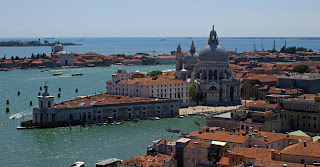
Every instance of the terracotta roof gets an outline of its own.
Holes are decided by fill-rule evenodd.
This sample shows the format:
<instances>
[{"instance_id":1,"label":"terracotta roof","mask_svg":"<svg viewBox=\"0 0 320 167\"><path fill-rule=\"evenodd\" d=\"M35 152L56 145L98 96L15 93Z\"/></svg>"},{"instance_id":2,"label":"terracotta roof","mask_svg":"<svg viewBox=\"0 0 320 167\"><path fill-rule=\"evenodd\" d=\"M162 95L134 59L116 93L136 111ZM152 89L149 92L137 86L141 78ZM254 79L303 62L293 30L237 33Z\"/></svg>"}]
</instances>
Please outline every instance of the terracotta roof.
<instances>
[{"instance_id":1,"label":"terracotta roof","mask_svg":"<svg viewBox=\"0 0 320 167\"><path fill-rule=\"evenodd\" d=\"M104 94L106 93L102 94L100 94L88 96L83 98L79 98L63 102L55 105L54 107L58 108L69 107L78 107L80 103L85 104L80 106L83 106L101 105L108 104L126 103L133 102L152 101L153 101L157 98L153 98L133 97L126 96L114 95ZM162 101L166 99L160 98L158 98L158 101Z\"/></svg>"},{"instance_id":2,"label":"terracotta roof","mask_svg":"<svg viewBox=\"0 0 320 167\"><path fill-rule=\"evenodd\" d=\"M204 132L200 133L202 134L196 133L190 133L189 135L195 138L208 140L221 141L235 143L241 143L241 144L245 142L245 139L246 141L248 137L247 136L249 135L244 135L246 136L232 134L231 132L219 131L214 132L216 133Z\"/></svg>"},{"instance_id":3,"label":"terracotta roof","mask_svg":"<svg viewBox=\"0 0 320 167\"><path fill-rule=\"evenodd\" d=\"M302 141L298 143L287 147L280 152L280 154L296 155L301 156L315 157L320 158L320 142L306 142L306 147L304 147L304 142Z\"/></svg>"},{"instance_id":4,"label":"terracotta roof","mask_svg":"<svg viewBox=\"0 0 320 167\"><path fill-rule=\"evenodd\" d=\"M123 161L120 163L123 164L133 166L141 166L146 167L153 166L157 166L161 167L165 165L164 161L165 162L168 162L172 160L171 157L171 156L163 154L158 154L155 156L154 156L143 154L144 155L137 156L133 158Z\"/></svg>"},{"instance_id":5,"label":"terracotta roof","mask_svg":"<svg viewBox=\"0 0 320 167\"><path fill-rule=\"evenodd\" d=\"M211 143L207 142L199 142L195 140L190 140L192 141L189 141L187 145L184 147L189 148L195 148L195 142L198 142L198 146L204 148L209 148L211 145Z\"/></svg>"},{"instance_id":6,"label":"terracotta roof","mask_svg":"<svg viewBox=\"0 0 320 167\"><path fill-rule=\"evenodd\" d=\"M309 137L301 136L292 135L289 135L287 138L286 134L282 133L277 133L269 132L259 131L258 133L262 134L261 135L257 140L259 140L264 143L266 144L275 142L281 140L286 140L284 139L290 140L294 140L298 141L299 140L304 140L309 141L313 138ZM264 140L264 136L267 136L266 141Z\"/></svg>"},{"instance_id":7,"label":"terracotta roof","mask_svg":"<svg viewBox=\"0 0 320 167\"><path fill-rule=\"evenodd\" d=\"M221 157L220 161L216 163L219 165L222 165L229 166L229 158L227 157Z\"/></svg>"},{"instance_id":8,"label":"terracotta roof","mask_svg":"<svg viewBox=\"0 0 320 167\"><path fill-rule=\"evenodd\" d=\"M264 74L260 75L251 75L246 78L243 79L248 80L259 80L261 82L276 82L277 78L277 75L275 74L270 75Z\"/></svg>"},{"instance_id":9,"label":"terracotta roof","mask_svg":"<svg viewBox=\"0 0 320 167\"><path fill-rule=\"evenodd\" d=\"M234 147L229 154L236 155L241 155L247 158L252 159L270 159L271 161L271 149L267 149L254 147L249 148L241 147ZM281 151L278 150L274 150L276 154L277 153Z\"/></svg>"},{"instance_id":10,"label":"terracotta roof","mask_svg":"<svg viewBox=\"0 0 320 167\"><path fill-rule=\"evenodd\" d=\"M175 141L179 140L177 139L172 139L164 138L160 140L157 144L157 146L164 145L164 141L166 140L166 142Z\"/></svg>"},{"instance_id":11,"label":"terracotta roof","mask_svg":"<svg viewBox=\"0 0 320 167\"><path fill-rule=\"evenodd\" d=\"M177 84L184 84L188 83L188 82L181 80L176 79L169 75L167 76L163 75L159 75L158 78L151 77L137 78L130 79L126 81L127 80L121 80L120 83L125 84L145 85L160 85Z\"/></svg>"},{"instance_id":12,"label":"terracotta roof","mask_svg":"<svg viewBox=\"0 0 320 167\"><path fill-rule=\"evenodd\" d=\"M305 167L304 164L293 163L289 162L278 161L262 159L256 159L254 162L253 166L266 167L283 167L285 163L287 166L288 167ZM305 165L308 167L315 167L312 165Z\"/></svg>"},{"instance_id":13,"label":"terracotta roof","mask_svg":"<svg viewBox=\"0 0 320 167\"><path fill-rule=\"evenodd\" d=\"M265 100L257 100L259 101L254 101L241 106L243 108L248 108L252 107L259 108L274 109L278 109L277 108L279 105L279 103L269 103Z\"/></svg>"}]
</instances>

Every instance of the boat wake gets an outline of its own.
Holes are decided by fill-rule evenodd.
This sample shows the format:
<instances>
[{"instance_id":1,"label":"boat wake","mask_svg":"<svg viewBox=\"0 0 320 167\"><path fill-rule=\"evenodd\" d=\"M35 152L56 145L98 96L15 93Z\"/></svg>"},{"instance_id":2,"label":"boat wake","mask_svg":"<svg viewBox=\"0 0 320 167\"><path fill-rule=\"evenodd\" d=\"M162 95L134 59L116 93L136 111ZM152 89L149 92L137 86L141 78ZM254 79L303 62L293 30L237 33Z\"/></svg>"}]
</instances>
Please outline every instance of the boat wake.
<instances>
[{"instance_id":1,"label":"boat wake","mask_svg":"<svg viewBox=\"0 0 320 167\"><path fill-rule=\"evenodd\" d=\"M13 114L8 118L11 119L17 119L27 115L32 115L32 112L28 110L20 113Z\"/></svg>"}]
</instances>

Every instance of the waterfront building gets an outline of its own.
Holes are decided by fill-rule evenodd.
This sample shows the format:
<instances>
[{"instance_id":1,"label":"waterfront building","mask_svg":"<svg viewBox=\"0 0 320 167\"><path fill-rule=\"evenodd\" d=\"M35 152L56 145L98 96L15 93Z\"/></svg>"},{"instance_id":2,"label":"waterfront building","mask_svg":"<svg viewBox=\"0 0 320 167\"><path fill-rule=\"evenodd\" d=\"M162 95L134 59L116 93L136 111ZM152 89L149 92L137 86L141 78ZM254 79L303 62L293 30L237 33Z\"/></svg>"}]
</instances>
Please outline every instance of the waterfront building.
<instances>
[{"instance_id":1,"label":"waterfront building","mask_svg":"<svg viewBox=\"0 0 320 167\"><path fill-rule=\"evenodd\" d=\"M215 105L240 104L240 94L241 90L240 85L240 79L236 78L236 76L232 69L230 69L228 59L229 59L228 54L224 48L219 44L216 31L215 32L214 27L210 33L210 37L207 45L201 50L199 54L195 51L194 43L191 46L190 53L186 57L183 63L183 54L179 45L176 52L176 75L177 79L185 80L195 87L198 93L198 97L199 104L204 105Z\"/></svg>"},{"instance_id":2,"label":"waterfront building","mask_svg":"<svg viewBox=\"0 0 320 167\"><path fill-rule=\"evenodd\" d=\"M178 161L178 166L190 167L197 166L211 166L218 156L221 156L223 151L225 151L224 149L225 143L221 143L215 142L217 143L204 142L196 141L198 140L188 138L172 139L163 138L161 140L154 144L155 151L162 154L171 155ZM217 153L216 156L213 156L214 153Z\"/></svg>"},{"instance_id":3,"label":"waterfront building","mask_svg":"<svg viewBox=\"0 0 320 167\"><path fill-rule=\"evenodd\" d=\"M149 167L153 166L158 167L176 167L177 165L177 161L173 157L169 155L161 154L153 155L143 154L121 162L122 163L117 164L117 167Z\"/></svg>"},{"instance_id":4,"label":"waterfront building","mask_svg":"<svg viewBox=\"0 0 320 167\"><path fill-rule=\"evenodd\" d=\"M172 73L172 72L163 73L163 74L152 77L148 77L136 78L131 77L129 73L126 72L126 70L118 69L117 73L113 74L111 80L107 81L106 85L107 92L111 95L121 95L133 97L154 97L163 98L178 99L181 107L185 107L189 106L189 96L188 92L189 84L188 82L176 79Z\"/></svg>"},{"instance_id":5,"label":"waterfront building","mask_svg":"<svg viewBox=\"0 0 320 167\"><path fill-rule=\"evenodd\" d=\"M205 126L200 128L199 130L186 135L182 138L176 139L170 139L166 138L153 142L154 146L153 147L155 153L170 155L178 160L178 166L214 166L219 167L234 166L237 164L243 166L251 166L255 163L258 163L278 161L278 163L285 163L279 161L285 161L291 164L299 163L292 160L288 160L287 157L282 157L283 153L293 155L294 151L288 151L288 149L296 145L301 145L302 141L307 141L304 143L311 143L312 138L307 136L291 135L288 133L284 134L280 133L259 131L252 128L248 131L239 130L227 131L223 128L217 127L209 127ZM309 153L303 148L298 158L303 158L309 156ZM309 144L314 145L316 150L320 142L316 142L316 144ZM317 160L316 154L313 154L311 159Z\"/></svg>"},{"instance_id":6,"label":"waterfront building","mask_svg":"<svg viewBox=\"0 0 320 167\"><path fill-rule=\"evenodd\" d=\"M154 59L154 63L157 64L175 64L175 58L176 60L175 56L169 55L159 55L152 57Z\"/></svg>"},{"instance_id":7,"label":"waterfront building","mask_svg":"<svg viewBox=\"0 0 320 167\"><path fill-rule=\"evenodd\" d=\"M62 67L63 66L73 66L74 64L74 55L72 53L65 51L64 52L64 48L62 44L58 41L58 43L54 46L52 46L52 49L51 58L56 59L58 59Z\"/></svg>"},{"instance_id":8,"label":"waterfront building","mask_svg":"<svg viewBox=\"0 0 320 167\"><path fill-rule=\"evenodd\" d=\"M33 124L36 126L47 126L49 127L54 126L66 126L70 125L91 123L107 121L108 119L117 120L144 119L150 117L170 117L178 115L180 106L179 101L175 99L155 98L132 97L126 96L103 94L97 94L89 96L80 97L72 100L62 102L58 104L54 104L54 96L51 96L48 91L48 87L46 84L44 93L40 96L38 96L39 102L39 106L33 107Z\"/></svg>"}]
</instances>

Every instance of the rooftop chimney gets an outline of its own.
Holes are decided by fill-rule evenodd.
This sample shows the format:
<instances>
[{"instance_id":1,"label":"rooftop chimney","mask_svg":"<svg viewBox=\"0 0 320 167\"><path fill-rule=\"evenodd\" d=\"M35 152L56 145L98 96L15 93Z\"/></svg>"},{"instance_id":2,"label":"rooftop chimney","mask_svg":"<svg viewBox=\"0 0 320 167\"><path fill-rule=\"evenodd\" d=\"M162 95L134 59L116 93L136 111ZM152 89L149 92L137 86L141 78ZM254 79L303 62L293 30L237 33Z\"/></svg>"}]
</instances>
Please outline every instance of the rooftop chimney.
<instances>
[{"instance_id":1,"label":"rooftop chimney","mask_svg":"<svg viewBox=\"0 0 320 167\"><path fill-rule=\"evenodd\" d=\"M222 131L225 131L225 128L222 128Z\"/></svg>"},{"instance_id":2,"label":"rooftop chimney","mask_svg":"<svg viewBox=\"0 0 320 167\"><path fill-rule=\"evenodd\" d=\"M257 148L259 146L255 145L253 146Z\"/></svg>"},{"instance_id":3,"label":"rooftop chimney","mask_svg":"<svg viewBox=\"0 0 320 167\"><path fill-rule=\"evenodd\" d=\"M267 139L267 136L264 136L264 140L266 143Z\"/></svg>"},{"instance_id":4,"label":"rooftop chimney","mask_svg":"<svg viewBox=\"0 0 320 167\"><path fill-rule=\"evenodd\" d=\"M275 134L275 130L272 130L272 133Z\"/></svg>"},{"instance_id":5,"label":"rooftop chimney","mask_svg":"<svg viewBox=\"0 0 320 167\"><path fill-rule=\"evenodd\" d=\"M307 142L305 140L304 142L304 147L308 146L307 145Z\"/></svg>"},{"instance_id":6,"label":"rooftop chimney","mask_svg":"<svg viewBox=\"0 0 320 167\"><path fill-rule=\"evenodd\" d=\"M289 132L286 132L286 137L289 137Z\"/></svg>"},{"instance_id":7,"label":"rooftop chimney","mask_svg":"<svg viewBox=\"0 0 320 167\"><path fill-rule=\"evenodd\" d=\"M171 159L175 158L173 157L173 153L171 153Z\"/></svg>"}]
</instances>

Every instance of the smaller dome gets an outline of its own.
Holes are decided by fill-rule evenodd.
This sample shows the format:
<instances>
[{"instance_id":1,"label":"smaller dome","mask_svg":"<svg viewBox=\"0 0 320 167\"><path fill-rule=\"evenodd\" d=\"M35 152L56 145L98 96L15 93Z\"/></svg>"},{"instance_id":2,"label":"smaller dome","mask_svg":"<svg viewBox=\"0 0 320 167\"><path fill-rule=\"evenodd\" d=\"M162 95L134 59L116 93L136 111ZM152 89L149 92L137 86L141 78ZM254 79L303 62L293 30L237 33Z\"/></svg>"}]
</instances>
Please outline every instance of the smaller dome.
<instances>
[{"instance_id":1,"label":"smaller dome","mask_svg":"<svg viewBox=\"0 0 320 167\"><path fill-rule=\"evenodd\" d=\"M199 54L196 52L194 53L188 53L184 59L184 63L187 64L197 64L197 62L199 58Z\"/></svg>"}]
</instances>

